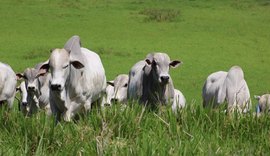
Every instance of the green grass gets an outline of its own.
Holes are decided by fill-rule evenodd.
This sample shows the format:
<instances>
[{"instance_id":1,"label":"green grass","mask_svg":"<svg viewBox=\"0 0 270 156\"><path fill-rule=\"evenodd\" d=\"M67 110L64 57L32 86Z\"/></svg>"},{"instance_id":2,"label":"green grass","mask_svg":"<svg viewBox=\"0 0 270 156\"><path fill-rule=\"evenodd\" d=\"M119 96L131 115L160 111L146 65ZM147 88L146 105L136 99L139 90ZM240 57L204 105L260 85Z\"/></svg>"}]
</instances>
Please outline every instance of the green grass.
<instances>
[{"instance_id":1,"label":"green grass","mask_svg":"<svg viewBox=\"0 0 270 156\"><path fill-rule=\"evenodd\" d=\"M223 155L268 155L270 143L269 119L268 115L257 120L250 115L242 117L228 117L220 110L205 110L201 108L201 90L205 79L210 73L220 70L227 70L234 65L239 65L244 69L246 79L250 89L251 95L269 92L270 80L269 70L270 46L269 42L270 38L269 28L270 24L270 2L266 0L186 0L182 1L136 0L75 0L41 0L37 1L25 0L1 0L0 5L0 61L10 64L16 72L22 72L26 67L33 66L38 62L47 60L52 48L62 47L69 37L75 34L80 35L83 46L99 53L102 59L106 72L107 79L111 81L118 73L127 73L134 63L145 57L148 52L161 51L168 53L171 59L178 59L184 62L182 66L171 71L175 86L183 92L187 100L187 108L175 118L169 107L154 111L145 110L140 106L129 106L121 112L121 106L115 106L102 113L98 110L94 110L85 118L76 123L62 123L55 126L52 118L46 118L42 112L31 118L25 118L15 110L7 112L3 109L1 114L0 131L0 151L2 155L71 155L88 154L123 155ZM257 102L253 99L253 103Z\"/></svg>"}]
</instances>

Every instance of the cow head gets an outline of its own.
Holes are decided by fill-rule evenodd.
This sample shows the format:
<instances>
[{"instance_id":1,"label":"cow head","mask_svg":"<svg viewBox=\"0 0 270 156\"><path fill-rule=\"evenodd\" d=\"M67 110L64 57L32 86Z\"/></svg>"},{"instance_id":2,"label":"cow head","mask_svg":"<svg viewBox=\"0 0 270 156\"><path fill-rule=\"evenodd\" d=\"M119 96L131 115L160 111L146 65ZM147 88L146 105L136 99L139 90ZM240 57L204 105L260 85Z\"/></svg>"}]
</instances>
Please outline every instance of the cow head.
<instances>
[{"instance_id":1,"label":"cow head","mask_svg":"<svg viewBox=\"0 0 270 156\"><path fill-rule=\"evenodd\" d=\"M30 93L30 94L38 91L39 86L38 79L36 77L38 73L38 70L34 68L28 68L23 72L25 73L18 73L16 74L18 78L18 79L22 79L22 78L24 79L26 88L28 93Z\"/></svg>"},{"instance_id":2,"label":"cow head","mask_svg":"<svg viewBox=\"0 0 270 156\"><path fill-rule=\"evenodd\" d=\"M71 68L80 69L84 67L84 65L79 61L73 59L70 53L72 53L71 52L64 49L54 49L52 52L50 57L48 61L41 66L39 70L38 76L42 75L48 72L50 68L52 77L50 86L52 91L62 91L64 87L66 82L70 75L70 72Z\"/></svg>"},{"instance_id":3,"label":"cow head","mask_svg":"<svg viewBox=\"0 0 270 156\"><path fill-rule=\"evenodd\" d=\"M146 68L145 70L150 73L151 71L154 81L158 82L161 84L166 84L169 82L170 78L169 71L170 67L174 68L178 67L181 63L181 62L177 60L171 61L168 55L164 53L152 53L148 54L145 60L146 64Z\"/></svg>"},{"instance_id":4,"label":"cow head","mask_svg":"<svg viewBox=\"0 0 270 156\"><path fill-rule=\"evenodd\" d=\"M122 75L118 75L114 80L115 81L109 82L107 82L109 85L114 86L114 92L112 97L111 102L123 102L127 100L127 93L128 79L128 75L124 74L120 74Z\"/></svg>"},{"instance_id":5,"label":"cow head","mask_svg":"<svg viewBox=\"0 0 270 156\"><path fill-rule=\"evenodd\" d=\"M48 72L50 68L52 77L50 86L52 91L62 91L70 75L70 72L74 66L75 69L80 69L84 67L83 63L77 60L80 60L84 58L80 58L81 56L81 44L79 36L72 36L66 43L64 46L64 49L56 49L52 50L51 55L48 61L41 66L39 70L39 75L41 75Z\"/></svg>"}]
</instances>

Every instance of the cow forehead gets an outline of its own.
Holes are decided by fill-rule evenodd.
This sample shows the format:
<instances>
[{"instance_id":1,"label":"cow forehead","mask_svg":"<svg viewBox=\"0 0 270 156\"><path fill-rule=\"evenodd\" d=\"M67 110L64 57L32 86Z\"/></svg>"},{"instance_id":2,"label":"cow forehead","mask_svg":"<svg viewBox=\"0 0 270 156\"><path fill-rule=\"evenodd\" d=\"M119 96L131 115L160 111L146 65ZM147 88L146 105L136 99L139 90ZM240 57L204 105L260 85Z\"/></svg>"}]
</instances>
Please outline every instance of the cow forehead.
<instances>
[{"instance_id":1,"label":"cow forehead","mask_svg":"<svg viewBox=\"0 0 270 156\"><path fill-rule=\"evenodd\" d=\"M50 57L50 64L51 66L55 66L62 65L68 62L69 62L69 53L64 49L55 49L52 53Z\"/></svg>"},{"instance_id":2,"label":"cow forehead","mask_svg":"<svg viewBox=\"0 0 270 156\"><path fill-rule=\"evenodd\" d=\"M38 72L36 69L32 68L28 68L24 71L24 75L28 80L35 79L36 76Z\"/></svg>"},{"instance_id":3,"label":"cow forehead","mask_svg":"<svg viewBox=\"0 0 270 156\"><path fill-rule=\"evenodd\" d=\"M152 59L159 63L164 64L162 63L167 64L171 61L170 60L169 56L165 53L150 53L152 54L148 54L147 57L148 59L149 57L152 61Z\"/></svg>"},{"instance_id":4,"label":"cow forehead","mask_svg":"<svg viewBox=\"0 0 270 156\"><path fill-rule=\"evenodd\" d=\"M118 76L117 76L114 81L114 83L116 86L119 85L124 84L128 82L128 75L122 74Z\"/></svg>"}]
</instances>

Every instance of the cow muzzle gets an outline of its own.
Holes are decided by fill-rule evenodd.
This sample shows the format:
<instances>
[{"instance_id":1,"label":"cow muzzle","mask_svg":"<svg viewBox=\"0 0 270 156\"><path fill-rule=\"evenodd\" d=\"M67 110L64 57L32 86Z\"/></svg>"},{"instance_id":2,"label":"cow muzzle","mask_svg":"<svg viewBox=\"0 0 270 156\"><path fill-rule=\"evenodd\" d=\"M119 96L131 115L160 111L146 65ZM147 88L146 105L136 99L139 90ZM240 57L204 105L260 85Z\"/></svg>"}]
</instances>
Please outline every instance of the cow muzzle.
<instances>
[{"instance_id":1,"label":"cow muzzle","mask_svg":"<svg viewBox=\"0 0 270 156\"><path fill-rule=\"evenodd\" d=\"M35 89L35 86L28 86L27 89L29 91L35 91L36 87Z\"/></svg>"},{"instance_id":2,"label":"cow muzzle","mask_svg":"<svg viewBox=\"0 0 270 156\"><path fill-rule=\"evenodd\" d=\"M50 90L57 91L61 91L62 89L61 85L59 84L51 84L50 88L52 89Z\"/></svg>"},{"instance_id":3,"label":"cow muzzle","mask_svg":"<svg viewBox=\"0 0 270 156\"><path fill-rule=\"evenodd\" d=\"M111 103L118 103L119 100L116 98L112 98L111 101Z\"/></svg>"},{"instance_id":4,"label":"cow muzzle","mask_svg":"<svg viewBox=\"0 0 270 156\"><path fill-rule=\"evenodd\" d=\"M23 107L27 106L27 102L22 102L22 106L25 106Z\"/></svg>"},{"instance_id":5,"label":"cow muzzle","mask_svg":"<svg viewBox=\"0 0 270 156\"><path fill-rule=\"evenodd\" d=\"M168 76L162 76L160 77L161 83L166 84L169 82L170 77Z\"/></svg>"}]
</instances>

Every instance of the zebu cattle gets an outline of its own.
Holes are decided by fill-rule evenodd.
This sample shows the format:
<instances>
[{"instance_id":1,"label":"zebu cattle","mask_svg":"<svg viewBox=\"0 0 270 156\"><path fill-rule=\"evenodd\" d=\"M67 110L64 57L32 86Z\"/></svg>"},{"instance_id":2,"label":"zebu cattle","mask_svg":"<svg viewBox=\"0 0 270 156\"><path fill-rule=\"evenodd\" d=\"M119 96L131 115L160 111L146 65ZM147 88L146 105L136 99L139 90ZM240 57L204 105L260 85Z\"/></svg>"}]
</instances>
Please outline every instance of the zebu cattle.
<instances>
[{"instance_id":1,"label":"zebu cattle","mask_svg":"<svg viewBox=\"0 0 270 156\"><path fill-rule=\"evenodd\" d=\"M250 110L251 106L250 94L249 89L246 82L244 78L244 73L240 66L233 66L229 70L221 90L220 91L218 96L219 97L217 98L221 100L217 102L221 104L224 100L225 99L228 104L227 111L229 113L233 111L237 111L241 113L246 113Z\"/></svg>"},{"instance_id":2,"label":"zebu cattle","mask_svg":"<svg viewBox=\"0 0 270 156\"><path fill-rule=\"evenodd\" d=\"M229 113L236 110L241 113L246 113L250 110L251 104L249 89L245 80L243 70L238 66L232 66L228 72L222 72L224 71L214 73L210 75L209 76L206 81L203 88L203 102L204 106L206 106L212 103L214 107L225 102L228 104L227 107L227 112Z\"/></svg>"},{"instance_id":3,"label":"zebu cattle","mask_svg":"<svg viewBox=\"0 0 270 156\"><path fill-rule=\"evenodd\" d=\"M127 94L128 80L128 75L124 74L120 74L112 81L107 82L108 84L106 91L107 96L107 100L106 100L108 104L111 104L111 102L120 102L118 103L126 102L127 98ZM111 92L111 87L113 87L113 92ZM109 100L110 98L110 102Z\"/></svg>"},{"instance_id":4,"label":"zebu cattle","mask_svg":"<svg viewBox=\"0 0 270 156\"><path fill-rule=\"evenodd\" d=\"M180 110L184 108L186 104L186 100L184 96L180 90L176 89L174 89L174 98L172 106L172 111L176 113L178 109L179 110Z\"/></svg>"},{"instance_id":5,"label":"zebu cattle","mask_svg":"<svg viewBox=\"0 0 270 156\"><path fill-rule=\"evenodd\" d=\"M177 60L175 61L171 61L168 55L164 53L151 53L146 56L145 60L137 62L131 69L129 73L128 94L128 99L137 100L141 103L152 105L152 106L160 104L166 104L173 101L174 95L174 89L173 82L169 74L170 67L175 68L181 63Z\"/></svg>"},{"instance_id":6,"label":"zebu cattle","mask_svg":"<svg viewBox=\"0 0 270 156\"><path fill-rule=\"evenodd\" d=\"M7 102L9 108L12 108L14 99L15 97L16 92L16 88L17 78L15 73L9 65L5 64L0 62L0 105L1 105L5 102Z\"/></svg>"},{"instance_id":7,"label":"zebu cattle","mask_svg":"<svg viewBox=\"0 0 270 156\"><path fill-rule=\"evenodd\" d=\"M19 88L21 92L23 99L22 99L23 101L26 96L26 102L24 101L21 102L24 111L23 111L25 115L30 115L34 114L40 109L44 109L47 115L51 115L51 111L49 101L49 82L51 78L51 74L49 73L44 74L38 76L38 73L39 69L43 63L40 63L35 66L35 68L28 68L21 74L22 73L15 74L20 78L24 78L24 80L21 84Z\"/></svg>"},{"instance_id":8,"label":"zebu cattle","mask_svg":"<svg viewBox=\"0 0 270 156\"><path fill-rule=\"evenodd\" d=\"M85 48L81 48L80 38L77 36L73 36L68 40L63 49L54 49L52 52L48 62L42 65L39 71L39 74L47 73L50 68L52 77L50 87L50 101L52 112L56 115L58 122L60 119L61 114L65 121L71 121L72 117L78 113L91 110L91 103L97 101L105 91L106 85L106 81L105 72L101 61L99 56L95 53Z\"/></svg>"},{"instance_id":9,"label":"zebu cattle","mask_svg":"<svg viewBox=\"0 0 270 156\"><path fill-rule=\"evenodd\" d=\"M227 72L223 71L220 71L213 73L208 76L205 82L202 90L203 106L206 107L211 105L211 106L215 107L224 102L223 99L217 99L219 98L218 95L219 92L222 87L227 75Z\"/></svg>"},{"instance_id":10,"label":"zebu cattle","mask_svg":"<svg viewBox=\"0 0 270 156\"><path fill-rule=\"evenodd\" d=\"M256 112L257 114L264 113L270 113L270 94L264 94L260 96L254 95L256 96L254 96L257 101L258 99L258 105L256 107Z\"/></svg>"}]
</instances>

